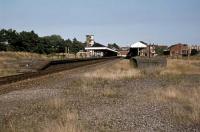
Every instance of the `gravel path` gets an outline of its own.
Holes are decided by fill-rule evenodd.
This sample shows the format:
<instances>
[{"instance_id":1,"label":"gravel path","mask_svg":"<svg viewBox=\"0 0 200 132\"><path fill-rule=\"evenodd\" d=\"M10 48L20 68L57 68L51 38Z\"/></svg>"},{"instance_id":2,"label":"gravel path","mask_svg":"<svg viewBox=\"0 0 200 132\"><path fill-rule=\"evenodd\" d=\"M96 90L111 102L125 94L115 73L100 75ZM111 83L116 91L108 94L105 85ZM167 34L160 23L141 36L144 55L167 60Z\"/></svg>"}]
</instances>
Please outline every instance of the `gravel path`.
<instances>
[{"instance_id":1,"label":"gravel path","mask_svg":"<svg viewBox=\"0 0 200 132\"><path fill-rule=\"evenodd\" d=\"M84 123L88 130L95 131L136 131L141 132L145 131L149 132L160 131L197 131L197 129L191 130L192 129L184 130L171 119L168 111L168 106L164 104L159 104L153 101L152 100L152 96L148 93L150 93L155 89L162 87L163 82L157 78L153 78L149 77L132 80L117 80L109 82L105 82L105 86L96 86L92 89L95 94L90 93L85 94L79 89L75 90L71 88L72 82L79 80L80 74L100 68L107 67L118 61L119 60L114 61L105 63L101 63L101 65L88 66L58 73L53 74L42 77L29 80L23 81L9 85L1 86L4 87L18 89L18 90L8 93L0 95L0 124L4 123L3 122L3 118L6 114L10 114L14 113L22 108L26 103L31 104L38 101L47 100L54 97L65 97L69 108L78 110L79 117L80 122ZM118 92L117 97L100 96L98 93L108 88L110 88Z\"/></svg>"}]
</instances>

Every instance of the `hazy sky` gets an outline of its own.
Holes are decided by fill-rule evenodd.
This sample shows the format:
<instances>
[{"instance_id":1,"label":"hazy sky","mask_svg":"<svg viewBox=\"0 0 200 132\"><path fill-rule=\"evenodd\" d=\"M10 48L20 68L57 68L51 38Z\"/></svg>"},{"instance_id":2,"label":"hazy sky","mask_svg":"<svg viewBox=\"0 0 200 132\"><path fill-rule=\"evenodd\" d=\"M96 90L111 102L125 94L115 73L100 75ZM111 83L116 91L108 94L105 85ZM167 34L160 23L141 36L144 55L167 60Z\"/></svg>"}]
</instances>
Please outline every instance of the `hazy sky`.
<instances>
[{"instance_id":1,"label":"hazy sky","mask_svg":"<svg viewBox=\"0 0 200 132\"><path fill-rule=\"evenodd\" d=\"M85 34L95 34L95 40L103 44L111 43L115 42L121 45L128 45L137 41L143 40L149 43L156 43L173 44L178 42L194 44L200 44L200 0L0 0L0 28L12 28L18 31L24 30L29 31L33 30L41 36L56 34L60 34L64 39L77 37L76 38L82 41L85 41Z\"/></svg>"}]
</instances>

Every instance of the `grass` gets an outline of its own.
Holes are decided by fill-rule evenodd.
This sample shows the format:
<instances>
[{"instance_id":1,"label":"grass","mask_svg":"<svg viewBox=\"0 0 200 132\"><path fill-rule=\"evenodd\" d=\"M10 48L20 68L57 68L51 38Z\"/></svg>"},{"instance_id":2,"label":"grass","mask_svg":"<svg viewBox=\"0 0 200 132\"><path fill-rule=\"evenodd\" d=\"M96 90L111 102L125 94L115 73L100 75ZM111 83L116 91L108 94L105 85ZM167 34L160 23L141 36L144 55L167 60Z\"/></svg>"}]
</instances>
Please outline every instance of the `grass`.
<instances>
[{"instance_id":1,"label":"grass","mask_svg":"<svg viewBox=\"0 0 200 132\"><path fill-rule=\"evenodd\" d=\"M114 64L110 65L106 69L105 67L79 74L75 79L67 80L66 86L63 90L64 95L44 100L43 99L36 102L24 104L18 112L5 115L3 123L4 124L3 131L13 131L11 132L25 131L60 132L79 132L91 130L92 127L88 118L92 118L87 116L83 118L88 110L90 116L94 109L111 107L112 109L102 113L100 111L96 111L93 124L98 123L97 131L100 130L107 131L115 129L112 125L103 115L110 112L114 115L114 106L116 105L117 109L125 109L128 113L133 111L129 111L133 102L137 103L140 101L148 102L150 98L158 105L167 105L170 114L167 118L183 125L200 125L200 102L199 104L200 96L200 81L198 78L189 78L193 75L199 75L200 73L198 65L200 60L173 60L169 59L168 64L166 68L155 68L144 70L135 69L130 64L128 60L121 60ZM156 84L151 86L158 86L151 89L145 89L145 92L139 89L143 89L143 87L136 88L138 84L133 87L131 86L132 82L139 80L139 83L146 83L141 80L149 80L156 80ZM134 100L134 96L142 96L138 100ZM90 109L82 109L83 104L86 107L90 107ZM127 102L123 104L123 98L127 98ZM118 107L118 104L122 104L122 108ZM97 120L100 116L104 117L99 120ZM114 118L109 120L115 122ZM184 79L186 75L188 78ZM152 97L148 96L152 94ZM146 81L151 85L150 82Z\"/></svg>"},{"instance_id":2,"label":"grass","mask_svg":"<svg viewBox=\"0 0 200 132\"><path fill-rule=\"evenodd\" d=\"M43 105L46 105L46 108L49 113L50 111L50 115L48 116L52 116L52 111L55 115L56 116L52 118L54 118L53 121L47 117L44 123L43 127L44 127L42 131L45 132L67 132L65 131L72 132L79 132L83 129L79 122L79 117L78 113L74 110L69 110L67 106L65 98L52 98L54 99L50 99Z\"/></svg>"},{"instance_id":3,"label":"grass","mask_svg":"<svg viewBox=\"0 0 200 132\"><path fill-rule=\"evenodd\" d=\"M3 61L8 60L12 60L27 59L48 59L46 55L39 54L27 52L0 52L0 60Z\"/></svg>"},{"instance_id":4,"label":"grass","mask_svg":"<svg viewBox=\"0 0 200 132\"><path fill-rule=\"evenodd\" d=\"M166 68L162 70L161 74L187 74L185 75L194 74L200 74L200 66L197 66L200 64L200 60L188 60L172 59L168 59L168 60L167 64L168 63Z\"/></svg>"},{"instance_id":5,"label":"grass","mask_svg":"<svg viewBox=\"0 0 200 132\"><path fill-rule=\"evenodd\" d=\"M26 107L21 109L21 113L17 113L14 115L9 115L9 114L4 117L4 121L5 123L3 129L1 128L2 131L20 132L21 131L29 131L54 132L78 132L82 131L82 127L80 124L78 119L79 117L78 113L74 110L69 110L66 104L66 100L63 98L53 98L55 99L51 99L35 103L30 105L26 104Z\"/></svg>"},{"instance_id":6,"label":"grass","mask_svg":"<svg viewBox=\"0 0 200 132\"><path fill-rule=\"evenodd\" d=\"M61 55L63 54L58 55L54 54L44 55L46 54L41 54L26 52L0 52L0 76L6 76L18 74L18 70L19 72L21 68L19 62L22 60L41 60L45 61L58 60L69 58L75 58L75 55L73 54L65 54L66 56L66 58L63 58Z\"/></svg>"},{"instance_id":7,"label":"grass","mask_svg":"<svg viewBox=\"0 0 200 132\"><path fill-rule=\"evenodd\" d=\"M113 65L112 66L105 69L106 68L102 68L91 72L85 73L85 75L84 76L88 78L97 78L112 80L130 79L133 79L141 76L140 71L132 67L128 60L122 60L117 63Z\"/></svg>"},{"instance_id":8,"label":"grass","mask_svg":"<svg viewBox=\"0 0 200 132\"><path fill-rule=\"evenodd\" d=\"M18 72L20 68L20 63L19 65L18 61L26 59L37 60L48 60L47 56L46 55L42 55L34 53L22 52L0 52L0 76L6 76L18 74Z\"/></svg>"},{"instance_id":9,"label":"grass","mask_svg":"<svg viewBox=\"0 0 200 132\"><path fill-rule=\"evenodd\" d=\"M134 68L130 65L129 60L121 60L107 68L102 68L89 72L87 72L82 75L81 74L81 79L75 84L79 84L75 87L80 87L83 92L84 93L88 95L95 96L105 97L110 98L118 98L121 96L120 93L117 88L115 88L112 86L115 81L131 80L142 77L141 76L140 71Z\"/></svg>"},{"instance_id":10,"label":"grass","mask_svg":"<svg viewBox=\"0 0 200 132\"><path fill-rule=\"evenodd\" d=\"M189 79L190 75L195 75L199 76L200 72L200 68L195 64L199 64L200 62L199 60L168 60L168 63L167 68L161 70L161 72L159 68L160 74L160 76L162 76L164 80L168 81L168 84L163 87L165 88L159 88L155 90L153 96L156 96L156 100L162 103L167 103L170 109L170 112L172 116L176 121L183 125L200 125L200 82L197 76L197 80L193 79L193 80ZM188 76L188 80L181 80L182 76ZM171 83L174 82L176 83Z\"/></svg>"},{"instance_id":11,"label":"grass","mask_svg":"<svg viewBox=\"0 0 200 132\"><path fill-rule=\"evenodd\" d=\"M7 76L11 75L20 74L17 72L21 70L20 63L20 61L27 60L38 60L47 61L58 60L78 58L84 58L82 56L73 54L69 54L65 53L66 54L60 53L56 53L47 55L43 54L32 53L28 52L0 52L0 77L3 76ZM88 55L87 57L89 57Z\"/></svg>"},{"instance_id":12,"label":"grass","mask_svg":"<svg viewBox=\"0 0 200 132\"><path fill-rule=\"evenodd\" d=\"M200 126L200 80L197 80L200 76L200 59L198 58L194 58L190 59L168 59L167 62L167 67L161 68L163 67L152 67L140 70L140 76L144 77L151 77L156 78L164 82L161 84L164 86L157 88L150 93L148 94L152 94L152 100L158 103L167 103L171 114L170 118L174 117L173 119L177 121L179 123L183 125L193 125ZM189 77L194 75L197 75L197 79L194 79L193 79ZM188 80L182 79L186 77L183 76L187 76Z\"/></svg>"},{"instance_id":13,"label":"grass","mask_svg":"<svg viewBox=\"0 0 200 132\"><path fill-rule=\"evenodd\" d=\"M102 95L105 97L112 98L114 98L117 97L115 98L119 97L120 94L116 91L110 88L106 88L108 89L104 89L102 92Z\"/></svg>"},{"instance_id":14,"label":"grass","mask_svg":"<svg viewBox=\"0 0 200 132\"><path fill-rule=\"evenodd\" d=\"M176 86L178 87L173 86L169 86L164 90L157 91L155 92L157 100L161 101L162 102L169 103L172 116L180 123L185 124L189 124L191 125L196 124L200 125L200 102L199 104L200 96L200 87L196 87L186 88L182 86Z\"/></svg>"},{"instance_id":15,"label":"grass","mask_svg":"<svg viewBox=\"0 0 200 132\"><path fill-rule=\"evenodd\" d=\"M13 75L17 74L17 70L12 68L1 68L0 71L0 78L2 76L6 76Z\"/></svg>"},{"instance_id":16,"label":"grass","mask_svg":"<svg viewBox=\"0 0 200 132\"><path fill-rule=\"evenodd\" d=\"M74 106L67 104L70 102L66 98L71 95L75 94L79 96L77 98L83 97L102 98L111 99L120 98L121 94L118 89L112 86L112 82L115 80L131 78L137 77L139 72L137 70L130 68L129 64L127 60L123 60L118 63L113 65L107 69L102 68L94 71L94 73L88 72L80 75L78 80L71 81L69 85L70 89L64 89L64 93L66 97L58 98L57 97L50 99L46 100L42 100L39 102L29 104L25 104L19 112L20 113L15 113L9 114L4 117L4 124L3 131L10 131L14 132L23 131L33 131L54 132L72 132L87 131L87 127L82 126L79 120L79 116L77 111L72 108ZM130 72L132 74L124 74ZM98 72L98 76L94 75ZM100 72L101 70L101 74L99 74ZM88 75L93 74L90 76Z\"/></svg>"}]
</instances>

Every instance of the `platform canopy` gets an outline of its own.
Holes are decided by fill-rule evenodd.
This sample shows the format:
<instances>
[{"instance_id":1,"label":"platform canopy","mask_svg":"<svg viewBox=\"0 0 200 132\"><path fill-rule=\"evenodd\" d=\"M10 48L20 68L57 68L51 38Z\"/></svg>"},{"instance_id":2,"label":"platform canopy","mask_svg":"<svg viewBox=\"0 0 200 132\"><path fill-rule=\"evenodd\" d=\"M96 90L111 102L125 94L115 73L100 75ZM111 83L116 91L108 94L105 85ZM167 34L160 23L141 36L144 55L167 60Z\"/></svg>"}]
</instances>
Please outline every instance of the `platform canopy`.
<instances>
[{"instance_id":1,"label":"platform canopy","mask_svg":"<svg viewBox=\"0 0 200 132\"><path fill-rule=\"evenodd\" d=\"M105 50L113 52L118 53L118 52L110 48L106 47L86 47L85 50L89 50L100 51L104 51Z\"/></svg>"},{"instance_id":2,"label":"platform canopy","mask_svg":"<svg viewBox=\"0 0 200 132\"><path fill-rule=\"evenodd\" d=\"M146 48L147 46L148 45L144 42L141 41L137 42L131 45L131 48Z\"/></svg>"},{"instance_id":3,"label":"platform canopy","mask_svg":"<svg viewBox=\"0 0 200 132\"><path fill-rule=\"evenodd\" d=\"M99 54L104 57L117 56L118 52L110 48L106 47L86 47L85 50L88 51L89 51L93 54L96 54L94 53Z\"/></svg>"}]
</instances>

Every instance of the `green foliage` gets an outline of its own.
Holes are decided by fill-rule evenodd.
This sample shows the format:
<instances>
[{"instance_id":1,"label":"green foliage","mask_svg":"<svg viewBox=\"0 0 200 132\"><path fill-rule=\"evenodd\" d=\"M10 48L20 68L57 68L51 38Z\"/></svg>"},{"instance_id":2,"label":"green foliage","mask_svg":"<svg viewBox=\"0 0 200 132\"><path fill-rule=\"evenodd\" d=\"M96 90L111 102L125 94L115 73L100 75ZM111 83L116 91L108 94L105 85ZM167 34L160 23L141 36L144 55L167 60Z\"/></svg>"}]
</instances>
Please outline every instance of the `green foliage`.
<instances>
[{"instance_id":1,"label":"green foliage","mask_svg":"<svg viewBox=\"0 0 200 132\"><path fill-rule=\"evenodd\" d=\"M4 29L0 30L0 51L20 51L33 52L43 54L57 53L61 53L65 52L65 48L68 47L71 54L72 53L76 53L84 49L85 45L85 44L79 41L75 38L74 38L72 42L70 39L66 40L64 40L61 36L57 35L46 36L44 37L40 37L33 31L29 32L23 31L19 33L14 30L10 29L9 30ZM4 42L8 42L7 44Z\"/></svg>"},{"instance_id":2,"label":"green foliage","mask_svg":"<svg viewBox=\"0 0 200 132\"><path fill-rule=\"evenodd\" d=\"M80 50L84 50L85 45L79 41L75 38L74 38L70 47L71 51L71 53L76 53L80 51Z\"/></svg>"},{"instance_id":3,"label":"green foliage","mask_svg":"<svg viewBox=\"0 0 200 132\"><path fill-rule=\"evenodd\" d=\"M155 50L158 55L164 55L164 51L166 49L163 47L156 46Z\"/></svg>"},{"instance_id":4,"label":"green foliage","mask_svg":"<svg viewBox=\"0 0 200 132\"><path fill-rule=\"evenodd\" d=\"M0 51L6 51L7 50L7 46L3 43L0 43Z\"/></svg>"},{"instance_id":5,"label":"green foliage","mask_svg":"<svg viewBox=\"0 0 200 132\"><path fill-rule=\"evenodd\" d=\"M191 52L191 56L197 55L198 53L198 51L196 49L192 49Z\"/></svg>"}]
</instances>

